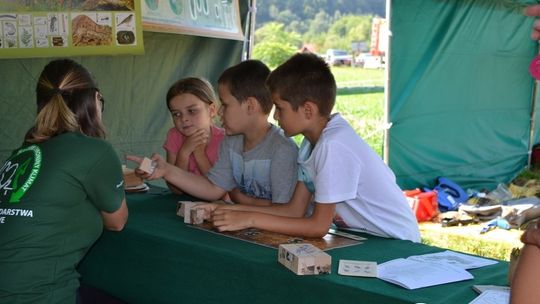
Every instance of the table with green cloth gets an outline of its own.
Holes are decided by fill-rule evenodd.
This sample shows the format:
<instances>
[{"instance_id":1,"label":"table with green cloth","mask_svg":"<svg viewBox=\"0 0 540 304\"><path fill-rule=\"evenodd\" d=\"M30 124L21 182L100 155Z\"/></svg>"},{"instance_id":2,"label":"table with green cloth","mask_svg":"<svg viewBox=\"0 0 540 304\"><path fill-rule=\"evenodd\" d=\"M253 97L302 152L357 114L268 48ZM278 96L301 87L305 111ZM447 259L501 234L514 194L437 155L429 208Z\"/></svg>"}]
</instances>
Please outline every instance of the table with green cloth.
<instances>
[{"instance_id":1,"label":"table with green cloth","mask_svg":"<svg viewBox=\"0 0 540 304\"><path fill-rule=\"evenodd\" d=\"M332 256L332 274L309 276L299 276L279 263L276 249L259 245L191 227L175 214L178 200L194 200L190 197L175 195L162 188L152 186L147 194L128 194L129 220L122 232L105 231L79 266L82 284L96 288L129 303L341 303L467 303L477 297L472 285L507 285L508 262L502 261L494 265L470 270L475 279L431 287L409 290L376 278L355 277L338 275L338 264L340 259L351 260L372 261L382 263L393 259L443 251L445 249L405 241L382 238L360 234L368 239L360 244L325 251Z\"/></svg>"}]
</instances>

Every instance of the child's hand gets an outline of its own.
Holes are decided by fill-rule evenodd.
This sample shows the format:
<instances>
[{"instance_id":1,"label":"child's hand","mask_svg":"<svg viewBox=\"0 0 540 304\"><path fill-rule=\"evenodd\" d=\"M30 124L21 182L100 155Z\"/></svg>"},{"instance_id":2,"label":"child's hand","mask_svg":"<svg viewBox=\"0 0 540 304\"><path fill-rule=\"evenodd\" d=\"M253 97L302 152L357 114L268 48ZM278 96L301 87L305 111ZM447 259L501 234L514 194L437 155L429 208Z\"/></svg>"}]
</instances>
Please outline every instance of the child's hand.
<instances>
[{"instance_id":1,"label":"child's hand","mask_svg":"<svg viewBox=\"0 0 540 304\"><path fill-rule=\"evenodd\" d=\"M229 210L225 209L225 206L218 208L213 212L212 219L213 225L220 231L235 231L249 228L253 226L253 222L251 218L251 212Z\"/></svg>"},{"instance_id":2,"label":"child's hand","mask_svg":"<svg viewBox=\"0 0 540 304\"><path fill-rule=\"evenodd\" d=\"M164 177L167 171L167 162L158 154L154 153L151 158L155 165L155 168L151 174L146 172L139 169L135 169L135 174L147 180L152 180ZM126 159L134 162L140 165L144 159L138 156L130 155L126 155Z\"/></svg>"},{"instance_id":3,"label":"child's hand","mask_svg":"<svg viewBox=\"0 0 540 304\"><path fill-rule=\"evenodd\" d=\"M204 212L203 219L211 222L212 220L212 212L217 208L218 204L212 203L199 203L201 204L197 204L191 208L194 209L200 209L204 210Z\"/></svg>"},{"instance_id":4,"label":"child's hand","mask_svg":"<svg viewBox=\"0 0 540 304\"><path fill-rule=\"evenodd\" d=\"M189 155L193 153L196 149L203 149L203 152L206 145L209 137L206 130L200 129L188 137L186 137L186 139L181 149L181 153L185 155Z\"/></svg>"}]
</instances>

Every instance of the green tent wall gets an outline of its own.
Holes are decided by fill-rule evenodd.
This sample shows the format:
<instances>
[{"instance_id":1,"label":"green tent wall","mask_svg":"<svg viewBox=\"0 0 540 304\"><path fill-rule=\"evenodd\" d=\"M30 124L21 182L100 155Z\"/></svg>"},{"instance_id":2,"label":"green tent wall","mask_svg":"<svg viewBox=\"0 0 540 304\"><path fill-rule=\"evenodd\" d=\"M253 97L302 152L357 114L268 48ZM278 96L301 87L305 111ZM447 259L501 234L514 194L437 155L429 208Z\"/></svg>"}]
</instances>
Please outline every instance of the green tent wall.
<instances>
[{"instance_id":1,"label":"green tent wall","mask_svg":"<svg viewBox=\"0 0 540 304\"><path fill-rule=\"evenodd\" d=\"M493 188L500 182L510 182L527 164L529 141L531 104L534 83L527 71L530 60L536 54L538 45L529 39L532 19L522 16L520 10L512 10L496 3L505 1L471 0L420 0L390 1L392 10L391 30L393 34L391 46L390 75L389 121L394 123L388 133L389 164L396 174L398 182L403 189L432 186L437 176L447 176L467 188ZM93 56L73 58L90 69L97 79L106 100L104 122L108 130L108 138L121 156L126 153L148 155L153 152L163 153L162 144L172 123L165 105L165 95L168 88L175 80L188 76L202 76L214 83L225 68L241 60L242 42L229 40L181 35L144 32L145 54L140 56ZM5 160L13 150L19 146L26 131L32 124L35 114L35 83L40 71L51 58L35 59L0 59L0 161ZM240 10L243 20L247 11L247 1L240 1ZM535 128L535 135L539 133L539 122Z\"/></svg>"},{"instance_id":2,"label":"green tent wall","mask_svg":"<svg viewBox=\"0 0 540 304\"><path fill-rule=\"evenodd\" d=\"M107 130L107 139L116 149L120 157L127 153L142 155L149 155L153 152L164 154L163 145L167 130L174 125L166 106L165 96L170 85L180 78L191 76L199 76L207 79L215 85L220 74L224 69L241 61L243 42L239 41L174 34L144 32L145 54L136 56L129 55L115 56L89 56L72 58L87 67L95 77L105 99L104 123ZM22 142L24 135L33 123L36 110L35 91L36 81L42 69L52 58L38 58L34 59L0 59L0 162L4 161ZM247 1L240 1L240 14L244 20L247 10Z\"/></svg>"},{"instance_id":3,"label":"green tent wall","mask_svg":"<svg viewBox=\"0 0 540 304\"><path fill-rule=\"evenodd\" d=\"M534 81L528 73L529 63L537 52L538 44L530 39L532 18L523 17L520 9L514 9L498 4L505 1L443 0L400 0L391 2L391 43L389 121L393 124L388 133L388 164L395 172L398 182L403 189L433 186L437 176L447 176L465 188L492 190L499 183L508 183L527 166ZM534 134L539 134L537 123Z\"/></svg>"}]
</instances>

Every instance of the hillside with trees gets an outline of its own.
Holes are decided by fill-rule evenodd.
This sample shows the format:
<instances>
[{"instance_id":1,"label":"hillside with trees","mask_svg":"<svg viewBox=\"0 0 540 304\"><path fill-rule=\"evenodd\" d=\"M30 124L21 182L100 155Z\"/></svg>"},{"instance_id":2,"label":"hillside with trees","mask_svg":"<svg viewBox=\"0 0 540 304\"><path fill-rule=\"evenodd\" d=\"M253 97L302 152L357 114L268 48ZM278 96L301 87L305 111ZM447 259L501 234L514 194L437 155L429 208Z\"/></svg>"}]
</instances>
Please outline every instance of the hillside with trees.
<instances>
[{"instance_id":1,"label":"hillside with trees","mask_svg":"<svg viewBox=\"0 0 540 304\"><path fill-rule=\"evenodd\" d=\"M279 64L303 47L313 52L322 53L331 48L342 49L350 51L352 42L362 42L369 46L372 17L385 17L385 0L258 0L257 5L255 44L252 57L261 60L273 67Z\"/></svg>"}]
</instances>

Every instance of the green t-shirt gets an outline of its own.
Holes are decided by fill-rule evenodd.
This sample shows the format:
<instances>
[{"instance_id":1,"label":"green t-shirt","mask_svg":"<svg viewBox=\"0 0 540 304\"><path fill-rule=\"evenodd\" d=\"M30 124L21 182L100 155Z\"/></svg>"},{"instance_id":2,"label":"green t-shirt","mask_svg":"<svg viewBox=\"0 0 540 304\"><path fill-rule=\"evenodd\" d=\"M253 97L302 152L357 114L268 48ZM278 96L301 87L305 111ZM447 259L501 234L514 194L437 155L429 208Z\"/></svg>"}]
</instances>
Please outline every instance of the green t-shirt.
<instances>
[{"instance_id":1,"label":"green t-shirt","mask_svg":"<svg viewBox=\"0 0 540 304\"><path fill-rule=\"evenodd\" d=\"M42 143L24 146L13 153L0 169L0 303L75 303L79 275L76 270L77 265L102 232L103 222L99 211L113 212L118 210L124 197L121 164L112 146L103 140L89 137L76 133L66 133L52 138Z\"/></svg>"}]
</instances>

